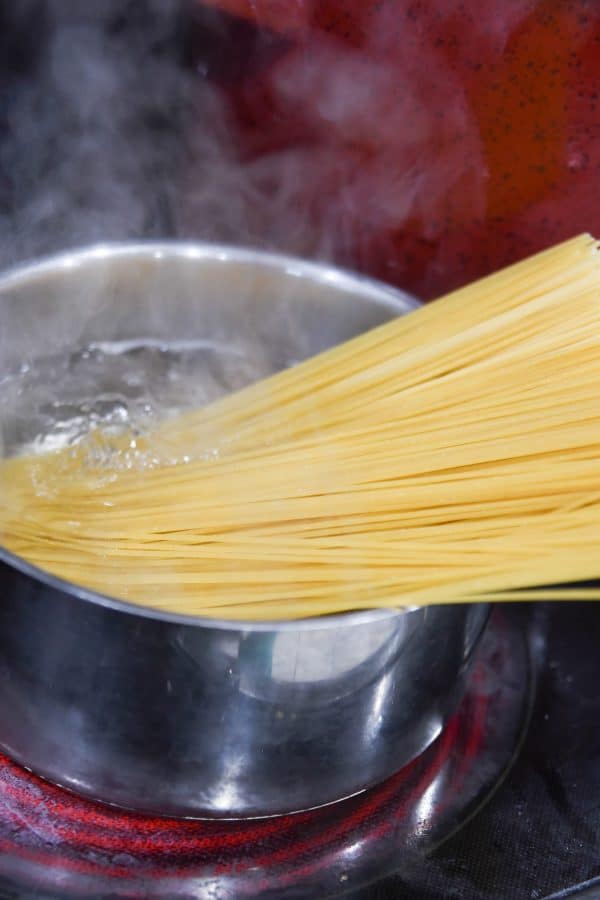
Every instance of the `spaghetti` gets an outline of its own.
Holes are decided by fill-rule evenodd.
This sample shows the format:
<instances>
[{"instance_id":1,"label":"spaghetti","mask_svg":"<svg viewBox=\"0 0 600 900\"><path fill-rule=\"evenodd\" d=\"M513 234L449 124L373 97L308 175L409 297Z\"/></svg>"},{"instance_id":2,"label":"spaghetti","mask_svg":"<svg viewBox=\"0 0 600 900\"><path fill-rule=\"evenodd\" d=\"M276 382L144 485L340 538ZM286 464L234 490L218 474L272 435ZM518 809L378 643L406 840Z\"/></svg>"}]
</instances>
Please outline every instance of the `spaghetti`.
<instances>
[{"instance_id":1,"label":"spaghetti","mask_svg":"<svg viewBox=\"0 0 600 900\"><path fill-rule=\"evenodd\" d=\"M146 469L106 469L94 463L93 436L76 449L4 461L1 468L0 535L5 546L45 570L103 593L174 612L237 619L287 619L372 607L392 607L496 599L600 598L600 589L553 587L600 577L597 546L600 530L600 256L596 242L585 234L513 266L202 409L159 424L146 441L165 461Z\"/></svg>"}]
</instances>

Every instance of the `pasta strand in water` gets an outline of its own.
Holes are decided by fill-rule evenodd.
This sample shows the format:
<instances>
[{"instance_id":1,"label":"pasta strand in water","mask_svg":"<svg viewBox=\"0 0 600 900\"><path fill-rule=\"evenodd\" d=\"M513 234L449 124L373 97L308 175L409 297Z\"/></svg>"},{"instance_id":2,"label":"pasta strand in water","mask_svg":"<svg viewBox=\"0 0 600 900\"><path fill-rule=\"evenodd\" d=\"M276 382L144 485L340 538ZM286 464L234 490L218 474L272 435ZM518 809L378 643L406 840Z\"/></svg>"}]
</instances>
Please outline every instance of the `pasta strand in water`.
<instances>
[{"instance_id":1,"label":"pasta strand in water","mask_svg":"<svg viewBox=\"0 0 600 900\"><path fill-rule=\"evenodd\" d=\"M40 456L6 459L0 466L0 541L10 550L49 572L104 593L173 612L238 619L286 619L368 608L490 600L600 598L600 588L564 585L600 579L597 544L600 536L600 254L595 240L584 234L201 409L161 423L143 440L164 462L142 470L98 465L93 434L77 447Z\"/></svg>"}]
</instances>

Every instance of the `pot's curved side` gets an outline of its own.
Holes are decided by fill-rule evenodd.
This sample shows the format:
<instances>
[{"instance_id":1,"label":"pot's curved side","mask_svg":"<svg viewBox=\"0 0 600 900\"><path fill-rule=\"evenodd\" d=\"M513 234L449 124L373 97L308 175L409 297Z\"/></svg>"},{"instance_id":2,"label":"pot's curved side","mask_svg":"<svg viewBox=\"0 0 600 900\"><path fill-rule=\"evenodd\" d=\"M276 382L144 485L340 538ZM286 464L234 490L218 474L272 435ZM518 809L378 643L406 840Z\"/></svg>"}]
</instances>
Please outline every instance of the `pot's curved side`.
<instances>
[{"instance_id":1,"label":"pot's curved side","mask_svg":"<svg viewBox=\"0 0 600 900\"><path fill-rule=\"evenodd\" d=\"M295 623L236 624L163 615L93 596L35 572L3 553L0 557L0 749L43 776L90 797L149 812L188 816L258 816L309 808L343 798L390 775L424 749L437 736L459 700L469 663L487 614L484 606L447 606L382 615L376 612ZM0 373L20 351L26 358L74 346L80 340L156 335L164 339L205 332L226 339L239 328L252 329L254 340L297 346L306 356L403 311L401 297L384 286L297 261L221 248L152 246L86 252L17 271L0 282L0 308L15 340L0 340Z\"/></svg>"}]
</instances>

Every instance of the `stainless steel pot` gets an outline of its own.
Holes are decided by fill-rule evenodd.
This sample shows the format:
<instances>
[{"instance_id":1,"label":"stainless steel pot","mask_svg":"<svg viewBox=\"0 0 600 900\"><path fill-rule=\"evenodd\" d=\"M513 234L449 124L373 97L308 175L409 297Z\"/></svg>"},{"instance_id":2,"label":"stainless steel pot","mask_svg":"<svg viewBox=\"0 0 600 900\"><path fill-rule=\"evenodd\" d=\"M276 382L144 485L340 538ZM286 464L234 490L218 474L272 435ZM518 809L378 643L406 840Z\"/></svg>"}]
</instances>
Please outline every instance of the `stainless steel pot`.
<instances>
[{"instance_id":1,"label":"stainless steel pot","mask_svg":"<svg viewBox=\"0 0 600 900\"><path fill-rule=\"evenodd\" d=\"M486 620L486 606L449 606L400 612L365 612L299 622L239 623L168 615L101 596L49 576L0 548L0 747L10 756L51 780L90 797L138 810L181 816L247 817L306 809L348 796L391 775L434 740L458 702L472 653ZM3 375L47 355L68 353L93 341L143 338L164 341L206 337L227 343L247 338L262 351L262 375L293 357L307 356L412 308L412 301L389 287L326 267L251 251L204 245L157 244L100 247L57 257L10 272L0 279L0 400Z\"/></svg>"}]
</instances>

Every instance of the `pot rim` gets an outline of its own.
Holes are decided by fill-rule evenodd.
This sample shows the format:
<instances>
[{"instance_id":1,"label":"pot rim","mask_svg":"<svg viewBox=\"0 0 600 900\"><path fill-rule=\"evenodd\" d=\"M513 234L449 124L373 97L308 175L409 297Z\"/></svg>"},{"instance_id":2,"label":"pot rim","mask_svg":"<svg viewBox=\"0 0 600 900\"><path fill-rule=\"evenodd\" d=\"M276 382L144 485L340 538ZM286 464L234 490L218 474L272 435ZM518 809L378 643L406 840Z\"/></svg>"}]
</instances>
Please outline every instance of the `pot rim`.
<instances>
[{"instance_id":1,"label":"pot rim","mask_svg":"<svg viewBox=\"0 0 600 900\"><path fill-rule=\"evenodd\" d=\"M269 268L282 270L291 277L307 277L314 281L331 284L357 292L359 288L365 299L372 299L398 313L406 313L421 306L416 299L394 287L371 277L329 264L253 248L199 241L181 241L173 239L105 242L79 247L16 264L0 273L0 305L3 292L49 275L78 268L90 262L120 258L174 258L260 264ZM79 600L123 613L180 625L229 631L264 632L352 627L402 616L419 608L412 606L395 609L371 609L291 620L233 620L174 613L111 597L63 579L33 565L0 545L0 562L53 589L70 595Z\"/></svg>"}]
</instances>

